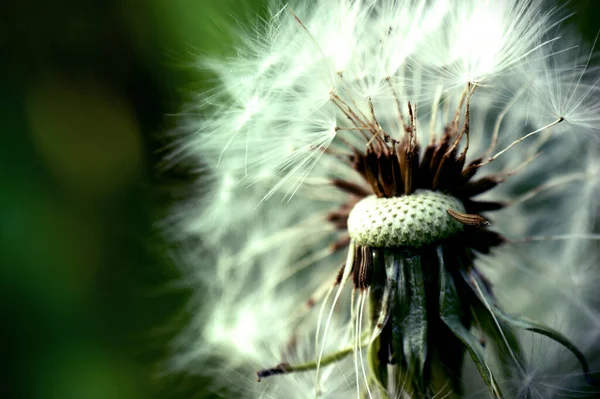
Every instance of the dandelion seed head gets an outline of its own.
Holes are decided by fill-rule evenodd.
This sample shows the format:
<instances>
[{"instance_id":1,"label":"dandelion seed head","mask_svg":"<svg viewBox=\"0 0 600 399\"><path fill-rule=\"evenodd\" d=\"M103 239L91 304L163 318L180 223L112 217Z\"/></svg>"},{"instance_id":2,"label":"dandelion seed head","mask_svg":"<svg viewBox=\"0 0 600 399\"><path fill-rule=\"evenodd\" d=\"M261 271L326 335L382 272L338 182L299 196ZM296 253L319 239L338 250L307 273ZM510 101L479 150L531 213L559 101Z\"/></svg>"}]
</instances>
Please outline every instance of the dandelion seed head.
<instances>
[{"instance_id":1,"label":"dandelion seed head","mask_svg":"<svg viewBox=\"0 0 600 399\"><path fill-rule=\"evenodd\" d=\"M243 43L231 57L203 61L218 81L215 89L203 95L198 107L201 116L188 120L182 147L203 165L190 200L176 210L181 235L200 238L187 266L202 284L196 299L200 311L182 337L181 355L175 356L176 369L187 369L214 355L235 374L273 376L259 385L242 378L244 396L265 398L298 397L346 398L365 394L375 398L411 393L411 381L384 381L371 364L389 356L385 368L391 375L404 366L396 359L394 332L413 327L413 333L401 334L404 361L425 369L437 355L437 341L418 329L436 322L433 330L446 331L445 342L467 341L478 357L478 335L501 330L490 286L507 311L534 317L564 332L571 328L577 344L585 351L598 337L579 332L600 325L600 316L593 306L593 282L597 281L593 218L598 205L597 152L590 143L600 125L599 82L586 56L570 57L575 48L557 32L560 18L540 0L479 1L337 0L300 2L273 6L270 17L240 36ZM532 391L549 398L568 391L544 387L544 359L514 354L501 358L514 366L514 380L500 381L525 395ZM424 314L415 311L398 323L391 309L417 309L418 291L394 302L385 296L419 287L419 275L428 300L439 317L409 324ZM461 391L457 383L419 388L433 395ZM455 324L452 303L472 299ZM492 395L497 393L485 367L472 368L483 376ZM561 350L546 351L552 359L567 357ZM333 361L329 353L344 353L350 357ZM374 357L372 343L386 344ZM443 370L460 370L460 363L442 366ZM293 375L290 370L298 364L310 364ZM469 319L472 311L489 319ZM518 338L531 346L525 333ZM499 346L510 339L500 336Z\"/></svg>"}]
</instances>

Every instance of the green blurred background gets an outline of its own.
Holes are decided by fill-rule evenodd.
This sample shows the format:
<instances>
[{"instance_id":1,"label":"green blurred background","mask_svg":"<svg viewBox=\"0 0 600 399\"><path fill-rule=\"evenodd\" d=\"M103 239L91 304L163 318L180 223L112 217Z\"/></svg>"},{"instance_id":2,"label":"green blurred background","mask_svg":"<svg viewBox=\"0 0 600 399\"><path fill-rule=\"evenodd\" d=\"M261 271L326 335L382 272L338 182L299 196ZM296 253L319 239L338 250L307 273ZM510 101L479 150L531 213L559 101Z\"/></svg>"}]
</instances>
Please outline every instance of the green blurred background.
<instances>
[{"instance_id":1,"label":"green blurred background","mask_svg":"<svg viewBox=\"0 0 600 399\"><path fill-rule=\"evenodd\" d=\"M6 367L0 386L1 398L196 398L210 395L209 382L199 377L164 375L162 364L168 352L167 344L187 318L183 308L190 292L171 284L181 277L167 255L174 249L161 237L159 223L182 190L193 177L183 166L166 170L159 165L169 141L165 134L177 127L177 112L200 91L209 87L209 77L194 65L202 55L230 52L235 39L227 28L238 20L256 22L255 13L265 12L260 0L58 0L54 1L22 0L0 6L0 42L1 50L0 99L1 126L0 159L0 276L2 353ZM573 0L565 7L578 13L571 20L591 43L600 27L600 4L592 0Z\"/></svg>"}]
</instances>

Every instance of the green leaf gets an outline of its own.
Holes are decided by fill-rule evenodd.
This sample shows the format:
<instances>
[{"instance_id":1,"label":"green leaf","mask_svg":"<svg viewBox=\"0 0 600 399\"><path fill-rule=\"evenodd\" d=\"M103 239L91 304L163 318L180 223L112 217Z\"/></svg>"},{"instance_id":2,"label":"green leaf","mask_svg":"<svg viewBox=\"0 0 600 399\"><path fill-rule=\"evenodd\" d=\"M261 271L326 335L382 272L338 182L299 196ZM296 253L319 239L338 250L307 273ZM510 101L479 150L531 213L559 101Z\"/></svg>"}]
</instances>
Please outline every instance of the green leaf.
<instances>
[{"instance_id":1,"label":"green leaf","mask_svg":"<svg viewBox=\"0 0 600 399\"><path fill-rule=\"evenodd\" d=\"M479 300L471 304L472 313L478 327L484 335L491 340L497 353L504 378L509 379L513 379L522 377L524 367L526 367L526 359L520 343L515 334L513 328L502 320L495 317L478 295L476 295ZM468 272L461 270L463 278L470 287L476 291L468 276L471 273L478 273L473 269ZM482 281L483 292L488 303L493 303L494 300L493 295L489 290L485 289L486 285ZM528 397L528 392L521 392L521 396Z\"/></svg>"},{"instance_id":2,"label":"green leaf","mask_svg":"<svg viewBox=\"0 0 600 399\"><path fill-rule=\"evenodd\" d=\"M465 278L484 304L488 304L493 315L510 326L527 330L546 336L551 339L560 344L571 352L579 361L587 381L593 385L599 384L590 374L587 360L582 352L566 337L562 333L534 320L521 316L512 316L505 313L498 307L493 296L486 288L480 277L476 273L471 270Z\"/></svg>"},{"instance_id":3,"label":"green leaf","mask_svg":"<svg viewBox=\"0 0 600 399\"><path fill-rule=\"evenodd\" d=\"M511 380L522 377L522 369L526 364L526 360L521 345L512 328L501 320L495 320L492 315L483 304L478 304L473 307L472 312L482 333L491 340L498 357L503 376L506 380ZM525 398L529 398L529 393L521 391L519 395Z\"/></svg>"},{"instance_id":4,"label":"green leaf","mask_svg":"<svg viewBox=\"0 0 600 399\"><path fill-rule=\"evenodd\" d=\"M393 356L393 362L398 365L396 380L401 382L403 386L403 390L408 397L412 397L415 386L413 384L415 379L413 378L414 368L406 367L408 363L406 357L404 341L405 334L404 327L404 318L409 314L409 302L408 298L409 292L408 282L406 276L404 260L404 253L392 253L389 260L394 264L398 271L398 283L395 288L397 289L393 312L390 317L391 335L392 346L394 351Z\"/></svg>"},{"instance_id":5,"label":"green leaf","mask_svg":"<svg viewBox=\"0 0 600 399\"><path fill-rule=\"evenodd\" d=\"M400 317L399 322L402 334L403 348L405 359L408 365L409 373L413 376L413 380L420 383L418 387L421 392L423 392L424 386L424 368L427 355L427 314L426 293L420 256L404 257L396 255L397 262L400 263L401 274L406 282L402 290L404 295L399 296L398 300L405 303L400 307L406 310L406 313L394 312L393 317Z\"/></svg>"},{"instance_id":6,"label":"green leaf","mask_svg":"<svg viewBox=\"0 0 600 399\"><path fill-rule=\"evenodd\" d=\"M385 364L381 364L379 360L378 353L380 349L381 345L381 341L378 337L375 341L370 344L367 351L367 359L370 370L372 374L372 380L381 392L387 392L385 385L388 377L387 374L387 369Z\"/></svg>"},{"instance_id":7,"label":"green leaf","mask_svg":"<svg viewBox=\"0 0 600 399\"><path fill-rule=\"evenodd\" d=\"M388 377L387 372L387 365L381 363L378 355L381 347L381 342L380 335L384 327L388 321L393 308L399 276L399 266L389 251L373 251L374 274L382 265L385 269L385 281L382 294L377 291L381 288L374 284L370 289L370 305L376 310L372 313L377 316L372 318L372 334L367 354L369 368L373 374L372 378L378 388L384 392L387 392L386 386Z\"/></svg>"},{"instance_id":8,"label":"green leaf","mask_svg":"<svg viewBox=\"0 0 600 399\"><path fill-rule=\"evenodd\" d=\"M438 247L438 254L440 265L440 316L442 320L449 328L456 337L464 344L489 390L493 398L499 399L503 397L491 370L485 360L483 348L479 342L460 321L463 314L461 303L452 277L445 267L443 259L443 255L440 247Z\"/></svg>"},{"instance_id":9,"label":"green leaf","mask_svg":"<svg viewBox=\"0 0 600 399\"><path fill-rule=\"evenodd\" d=\"M399 266L393 255L386 250L383 255L383 261L385 269L385 282L384 291L380 301L379 313L372 326L372 336L371 341L374 341L376 337L380 334L383 328L389 319L393 307L396 291L396 287L399 282ZM374 251L374 267L378 267L382 257L380 251ZM371 287L371 291L374 292L375 287ZM371 299L375 299L373 295Z\"/></svg>"}]
</instances>

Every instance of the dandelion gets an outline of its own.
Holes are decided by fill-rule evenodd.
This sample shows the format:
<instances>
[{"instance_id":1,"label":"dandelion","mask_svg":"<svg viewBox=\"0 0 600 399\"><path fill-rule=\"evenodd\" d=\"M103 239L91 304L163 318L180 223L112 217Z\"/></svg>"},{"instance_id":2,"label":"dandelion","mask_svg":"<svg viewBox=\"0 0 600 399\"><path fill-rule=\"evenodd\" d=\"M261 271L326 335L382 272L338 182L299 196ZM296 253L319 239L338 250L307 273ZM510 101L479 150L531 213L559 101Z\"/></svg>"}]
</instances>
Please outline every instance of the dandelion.
<instances>
[{"instance_id":1,"label":"dandelion","mask_svg":"<svg viewBox=\"0 0 600 399\"><path fill-rule=\"evenodd\" d=\"M182 237L200 237L202 248L186 251L192 274L201 282L197 300L203 305L194 322L181 335L173 365L180 370L202 369L240 396L276 398L429 398L485 395L496 398L566 395L574 378L595 384L585 353L599 339L600 317L592 308L596 252L593 218L598 192L594 137L600 127L600 87L586 57L564 56L582 48L554 33L562 19L539 0L474 1L330 0L275 6L269 18L241 37L245 41L234 57L204 62L218 79L217 89L202 96L199 118L187 120L181 149L203 164L200 201L189 201L174 212ZM569 367L549 384L530 349L533 336L542 337L556 355L546 366L560 362ZM477 375L478 383L467 377L469 366ZM573 373L567 354L581 371ZM213 370L202 365L218 362Z\"/></svg>"}]
</instances>

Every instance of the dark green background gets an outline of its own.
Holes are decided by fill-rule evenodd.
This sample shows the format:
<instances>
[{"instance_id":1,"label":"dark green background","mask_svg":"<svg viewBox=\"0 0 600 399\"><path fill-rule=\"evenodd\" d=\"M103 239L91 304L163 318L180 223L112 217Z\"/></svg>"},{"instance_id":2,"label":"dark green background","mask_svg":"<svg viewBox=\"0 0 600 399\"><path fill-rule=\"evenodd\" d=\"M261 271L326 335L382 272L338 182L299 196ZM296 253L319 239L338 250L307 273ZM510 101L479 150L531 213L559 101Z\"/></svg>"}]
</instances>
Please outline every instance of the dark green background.
<instances>
[{"instance_id":1,"label":"dark green background","mask_svg":"<svg viewBox=\"0 0 600 399\"><path fill-rule=\"evenodd\" d=\"M262 11L259 0L121 0L107 1L59 0L55 1L17 0L0 6L0 111L1 115L0 166L0 285L3 371L0 397L115 399L158 398L191 398L209 395L208 381L199 377L163 376L161 364L167 352L166 345L187 318L183 307L190 292L170 284L180 278L176 267L169 262L168 251L177 250L160 238L158 223L166 216L166 208L185 193L185 184L193 177L184 166L165 171L160 162L169 141L164 134L177 126L177 111L209 84L208 77L193 65L202 54L228 53L235 39L226 28L235 19L257 21L252 15ZM569 22L578 25L590 42L600 28L600 5L592 0L574 0L565 7L578 13Z\"/></svg>"}]
</instances>

